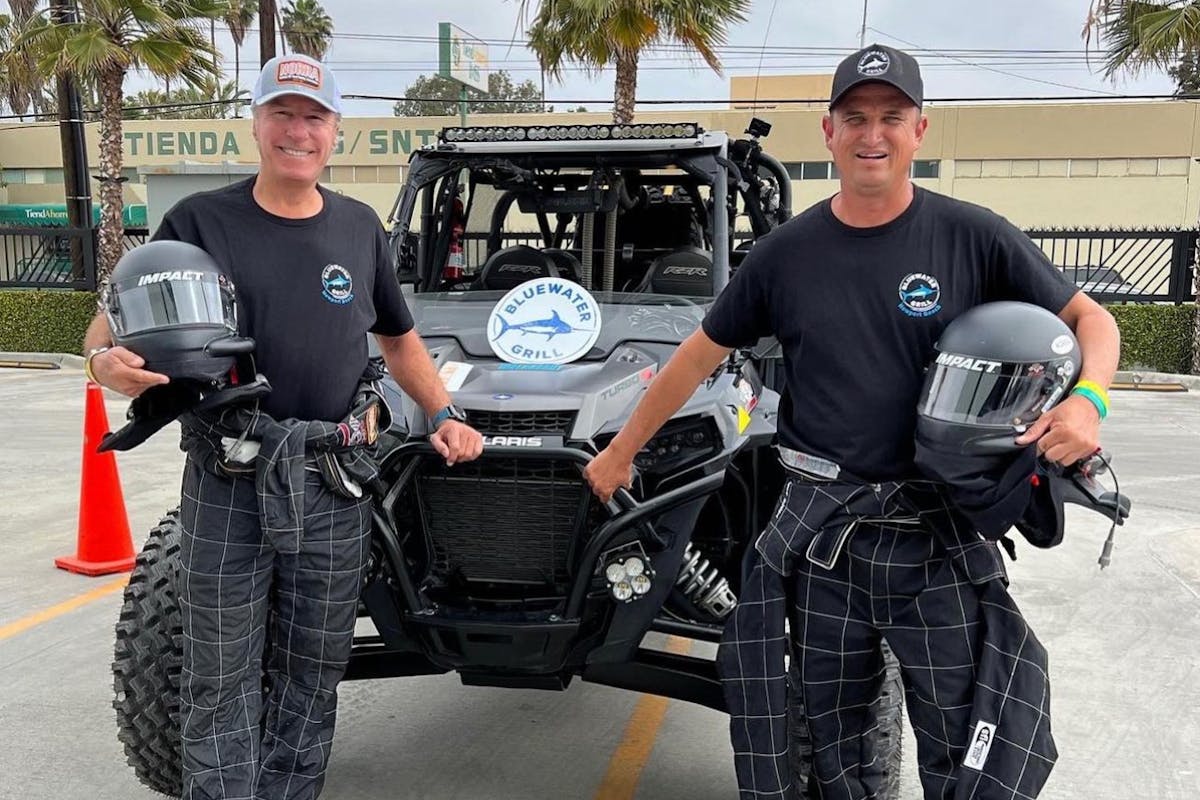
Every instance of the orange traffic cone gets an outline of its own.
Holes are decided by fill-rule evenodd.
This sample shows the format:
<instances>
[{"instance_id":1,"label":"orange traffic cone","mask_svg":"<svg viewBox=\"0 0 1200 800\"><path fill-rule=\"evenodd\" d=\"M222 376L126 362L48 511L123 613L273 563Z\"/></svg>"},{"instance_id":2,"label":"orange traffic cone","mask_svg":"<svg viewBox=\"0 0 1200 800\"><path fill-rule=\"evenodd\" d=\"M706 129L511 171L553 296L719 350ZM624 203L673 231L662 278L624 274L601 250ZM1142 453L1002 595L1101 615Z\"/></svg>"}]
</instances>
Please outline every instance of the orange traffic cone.
<instances>
[{"instance_id":1,"label":"orange traffic cone","mask_svg":"<svg viewBox=\"0 0 1200 800\"><path fill-rule=\"evenodd\" d=\"M55 558L55 566L69 571L94 576L131 570L136 561L114 452L98 453L97 449L108 427L102 389L98 384L88 381L86 391L77 550L77 555Z\"/></svg>"}]
</instances>

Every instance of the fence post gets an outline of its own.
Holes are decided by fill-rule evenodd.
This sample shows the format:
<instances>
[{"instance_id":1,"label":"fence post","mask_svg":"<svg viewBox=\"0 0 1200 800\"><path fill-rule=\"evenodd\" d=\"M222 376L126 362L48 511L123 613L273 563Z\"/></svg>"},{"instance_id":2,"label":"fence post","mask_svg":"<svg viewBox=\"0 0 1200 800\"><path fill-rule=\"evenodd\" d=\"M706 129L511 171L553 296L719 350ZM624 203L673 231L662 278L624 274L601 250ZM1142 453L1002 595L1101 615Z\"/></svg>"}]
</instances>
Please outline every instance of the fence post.
<instances>
[{"instance_id":1,"label":"fence post","mask_svg":"<svg viewBox=\"0 0 1200 800\"><path fill-rule=\"evenodd\" d=\"M95 292L98 290L96 248L96 228L85 228L78 234L81 240L83 252L85 271L85 287L87 291Z\"/></svg>"},{"instance_id":2,"label":"fence post","mask_svg":"<svg viewBox=\"0 0 1200 800\"><path fill-rule=\"evenodd\" d=\"M1191 301L1195 296L1193 282L1193 272L1195 265L1197 243L1200 238L1200 230L1185 230L1177 232L1174 238L1172 256L1169 292L1172 302L1179 304Z\"/></svg>"}]
</instances>

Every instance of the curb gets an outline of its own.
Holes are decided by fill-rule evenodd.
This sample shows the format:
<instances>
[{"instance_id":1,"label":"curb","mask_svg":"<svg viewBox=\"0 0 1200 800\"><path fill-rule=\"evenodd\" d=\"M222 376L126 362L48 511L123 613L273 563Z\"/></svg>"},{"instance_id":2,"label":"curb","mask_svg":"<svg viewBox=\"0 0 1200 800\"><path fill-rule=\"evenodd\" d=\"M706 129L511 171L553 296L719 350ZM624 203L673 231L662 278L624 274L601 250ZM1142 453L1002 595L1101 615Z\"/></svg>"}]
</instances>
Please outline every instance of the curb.
<instances>
[{"instance_id":1,"label":"curb","mask_svg":"<svg viewBox=\"0 0 1200 800\"><path fill-rule=\"evenodd\" d=\"M1115 373L1113 383L1152 384L1179 384L1192 391L1200 391L1200 375L1187 375L1134 370L1120 370Z\"/></svg>"},{"instance_id":2,"label":"curb","mask_svg":"<svg viewBox=\"0 0 1200 800\"><path fill-rule=\"evenodd\" d=\"M1118 370L1114 376L1113 383L1133 383L1160 384L1173 383L1182 385L1191 390L1200 391L1200 375L1187 375L1136 370ZM51 365L82 370L84 360L82 356L73 354L51 353L0 352L0 361L19 361Z\"/></svg>"},{"instance_id":3,"label":"curb","mask_svg":"<svg viewBox=\"0 0 1200 800\"><path fill-rule=\"evenodd\" d=\"M0 362L5 361L25 362L38 365L51 365L58 368L70 368L82 370L84 360L82 356L73 354L53 353L5 352L0 352Z\"/></svg>"}]
</instances>

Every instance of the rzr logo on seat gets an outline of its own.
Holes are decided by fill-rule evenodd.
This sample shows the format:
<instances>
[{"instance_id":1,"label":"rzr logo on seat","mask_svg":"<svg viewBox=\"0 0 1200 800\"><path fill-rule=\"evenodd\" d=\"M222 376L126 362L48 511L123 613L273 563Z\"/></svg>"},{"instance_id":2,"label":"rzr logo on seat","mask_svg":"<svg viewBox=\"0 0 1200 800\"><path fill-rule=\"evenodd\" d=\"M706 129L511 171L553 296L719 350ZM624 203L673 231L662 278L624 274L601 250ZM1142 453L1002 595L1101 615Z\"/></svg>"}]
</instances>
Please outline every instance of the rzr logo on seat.
<instances>
[{"instance_id":1,"label":"rzr logo on seat","mask_svg":"<svg viewBox=\"0 0 1200 800\"><path fill-rule=\"evenodd\" d=\"M535 265L515 264L500 265L497 269L498 272L520 273L529 274L541 274L544 270L540 267Z\"/></svg>"},{"instance_id":2,"label":"rzr logo on seat","mask_svg":"<svg viewBox=\"0 0 1200 800\"><path fill-rule=\"evenodd\" d=\"M541 447L543 443L541 436L521 436L483 435L482 438L484 446L506 446L529 447Z\"/></svg>"},{"instance_id":3,"label":"rzr logo on seat","mask_svg":"<svg viewBox=\"0 0 1200 800\"><path fill-rule=\"evenodd\" d=\"M708 275L708 268L701 267L669 266L662 270L662 276L675 275L697 277L703 277Z\"/></svg>"},{"instance_id":4,"label":"rzr logo on seat","mask_svg":"<svg viewBox=\"0 0 1200 800\"><path fill-rule=\"evenodd\" d=\"M941 365L980 372L993 373L997 372L1001 366L1000 362L942 353L937 357L936 362Z\"/></svg>"}]
</instances>

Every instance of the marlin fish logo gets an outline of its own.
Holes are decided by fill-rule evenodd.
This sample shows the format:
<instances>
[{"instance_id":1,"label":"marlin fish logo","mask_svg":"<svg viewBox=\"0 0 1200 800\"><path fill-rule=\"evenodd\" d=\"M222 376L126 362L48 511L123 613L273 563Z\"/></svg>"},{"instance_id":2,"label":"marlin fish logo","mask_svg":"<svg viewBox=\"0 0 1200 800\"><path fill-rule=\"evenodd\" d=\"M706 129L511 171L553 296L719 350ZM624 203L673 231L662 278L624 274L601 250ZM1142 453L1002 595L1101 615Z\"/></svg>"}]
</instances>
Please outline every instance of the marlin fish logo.
<instances>
[{"instance_id":1,"label":"marlin fish logo","mask_svg":"<svg viewBox=\"0 0 1200 800\"><path fill-rule=\"evenodd\" d=\"M903 292L903 299L907 301L910 300L919 300L927 298L936 294L935 290L927 286L922 286L909 291Z\"/></svg>"},{"instance_id":2,"label":"marlin fish logo","mask_svg":"<svg viewBox=\"0 0 1200 800\"><path fill-rule=\"evenodd\" d=\"M509 322L497 314L496 318L499 322L501 327L495 338L499 338L509 331L518 331L523 335L530 333L546 335L548 341L558 335L571 333L576 330L585 330L574 328L569 324L561 319L556 310L552 312L551 317L545 319L535 320L514 324Z\"/></svg>"},{"instance_id":3,"label":"marlin fish logo","mask_svg":"<svg viewBox=\"0 0 1200 800\"><path fill-rule=\"evenodd\" d=\"M345 276L339 276L327 280L325 283L327 287L333 289L344 288L350 286L350 282Z\"/></svg>"}]
</instances>

